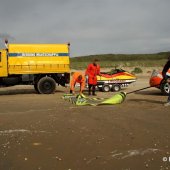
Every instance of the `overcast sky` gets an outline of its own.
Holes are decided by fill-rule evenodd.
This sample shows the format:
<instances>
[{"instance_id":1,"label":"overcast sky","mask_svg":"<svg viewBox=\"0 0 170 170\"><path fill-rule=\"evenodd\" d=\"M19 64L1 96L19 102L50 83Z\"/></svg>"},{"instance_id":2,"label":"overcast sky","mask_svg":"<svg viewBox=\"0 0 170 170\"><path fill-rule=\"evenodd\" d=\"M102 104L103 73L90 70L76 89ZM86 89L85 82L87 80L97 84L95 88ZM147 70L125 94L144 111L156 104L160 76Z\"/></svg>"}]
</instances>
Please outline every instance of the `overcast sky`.
<instances>
[{"instance_id":1,"label":"overcast sky","mask_svg":"<svg viewBox=\"0 0 170 170\"><path fill-rule=\"evenodd\" d=\"M163 51L170 51L170 0L0 0L0 47L3 47L3 42L4 38L8 38L10 43L60 43L71 42L71 56L79 56L93 54L122 53L151 53Z\"/></svg>"}]
</instances>

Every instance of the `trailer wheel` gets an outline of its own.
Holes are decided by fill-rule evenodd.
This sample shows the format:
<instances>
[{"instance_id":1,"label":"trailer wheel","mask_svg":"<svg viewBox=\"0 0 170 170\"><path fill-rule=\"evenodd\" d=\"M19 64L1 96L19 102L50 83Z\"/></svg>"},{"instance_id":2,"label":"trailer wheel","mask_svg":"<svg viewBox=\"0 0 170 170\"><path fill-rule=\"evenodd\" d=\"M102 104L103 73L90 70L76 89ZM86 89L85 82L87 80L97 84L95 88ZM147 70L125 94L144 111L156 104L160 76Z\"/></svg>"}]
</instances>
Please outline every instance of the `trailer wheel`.
<instances>
[{"instance_id":1,"label":"trailer wheel","mask_svg":"<svg viewBox=\"0 0 170 170\"><path fill-rule=\"evenodd\" d=\"M112 87L113 91L117 92L121 90L121 86L117 84L118 85L113 85Z\"/></svg>"},{"instance_id":2,"label":"trailer wheel","mask_svg":"<svg viewBox=\"0 0 170 170\"><path fill-rule=\"evenodd\" d=\"M98 87L99 92L100 91L104 91L102 89L102 87Z\"/></svg>"},{"instance_id":3,"label":"trailer wheel","mask_svg":"<svg viewBox=\"0 0 170 170\"><path fill-rule=\"evenodd\" d=\"M109 92L110 90L110 86L108 85L103 85L102 90L104 92Z\"/></svg>"},{"instance_id":4,"label":"trailer wheel","mask_svg":"<svg viewBox=\"0 0 170 170\"><path fill-rule=\"evenodd\" d=\"M44 77L39 80L37 85L38 91L40 94L50 94L55 92L56 87L56 83L54 79L50 77Z\"/></svg>"}]
</instances>

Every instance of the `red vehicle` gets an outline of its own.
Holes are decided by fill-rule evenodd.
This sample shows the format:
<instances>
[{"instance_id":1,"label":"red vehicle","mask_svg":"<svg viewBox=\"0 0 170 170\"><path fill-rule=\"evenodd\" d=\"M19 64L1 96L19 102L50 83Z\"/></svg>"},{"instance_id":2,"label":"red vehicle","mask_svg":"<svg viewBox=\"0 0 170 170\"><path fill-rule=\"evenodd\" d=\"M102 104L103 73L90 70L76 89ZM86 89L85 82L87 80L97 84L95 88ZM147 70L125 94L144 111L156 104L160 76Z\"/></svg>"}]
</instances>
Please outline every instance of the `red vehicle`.
<instances>
[{"instance_id":1,"label":"red vehicle","mask_svg":"<svg viewBox=\"0 0 170 170\"><path fill-rule=\"evenodd\" d=\"M152 86L160 89L163 94L168 95L170 92L169 86L168 83L164 83L163 80L162 72L157 72L159 71L154 70L152 73L150 80L150 86ZM167 75L170 77L170 70L169 68Z\"/></svg>"}]
</instances>

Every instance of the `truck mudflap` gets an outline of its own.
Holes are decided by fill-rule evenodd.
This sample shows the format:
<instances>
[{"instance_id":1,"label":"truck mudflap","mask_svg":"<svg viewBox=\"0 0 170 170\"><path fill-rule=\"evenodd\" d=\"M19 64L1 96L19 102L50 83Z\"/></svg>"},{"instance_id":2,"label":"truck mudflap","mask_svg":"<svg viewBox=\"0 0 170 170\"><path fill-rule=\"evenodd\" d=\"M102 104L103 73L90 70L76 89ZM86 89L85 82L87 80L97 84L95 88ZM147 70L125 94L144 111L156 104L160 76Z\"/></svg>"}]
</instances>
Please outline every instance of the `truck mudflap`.
<instances>
[{"instance_id":1,"label":"truck mudflap","mask_svg":"<svg viewBox=\"0 0 170 170\"><path fill-rule=\"evenodd\" d=\"M56 74L51 76L55 79L56 83L59 83L57 84L65 87L67 84L71 83L70 82L70 73L65 73L61 74Z\"/></svg>"}]
</instances>

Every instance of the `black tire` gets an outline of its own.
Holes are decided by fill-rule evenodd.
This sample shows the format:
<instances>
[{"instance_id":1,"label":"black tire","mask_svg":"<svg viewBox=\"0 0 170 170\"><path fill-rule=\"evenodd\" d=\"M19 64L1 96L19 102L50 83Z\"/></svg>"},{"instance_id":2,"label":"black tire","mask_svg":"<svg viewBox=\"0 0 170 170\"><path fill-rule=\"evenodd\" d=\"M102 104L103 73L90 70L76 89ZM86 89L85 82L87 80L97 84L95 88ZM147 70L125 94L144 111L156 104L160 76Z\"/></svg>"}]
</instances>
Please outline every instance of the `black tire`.
<instances>
[{"instance_id":1,"label":"black tire","mask_svg":"<svg viewBox=\"0 0 170 170\"><path fill-rule=\"evenodd\" d=\"M39 93L42 94L51 94L55 92L56 88L56 83L54 79L50 77L44 77L40 79L37 84L37 88Z\"/></svg>"},{"instance_id":2,"label":"black tire","mask_svg":"<svg viewBox=\"0 0 170 170\"><path fill-rule=\"evenodd\" d=\"M117 92L121 90L121 86L118 84L114 85L113 84L112 89L113 91Z\"/></svg>"},{"instance_id":3,"label":"black tire","mask_svg":"<svg viewBox=\"0 0 170 170\"><path fill-rule=\"evenodd\" d=\"M39 93L38 89L37 84L34 84L34 88L37 93Z\"/></svg>"},{"instance_id":4,"label":"black tire","mask_svg":"<svg viewBox=\"0 0 170 170\"><path fill-rule=\"evenodd\" d=\"M99 92L100 91L104 91L102 89L102 87L98 87Z\"/></svg>"},{"instance_id":5,"label":"black tire","mask_svg":"<svg viewBox=\"0 0 170 170\"><path fill-rule=\"evenodd\" d=\"M169 85L168 83L163 83L160 85L160 89L163 95L169 95L170 92Z\"/></svg>"},{"instance_id":6,"label":"black tire","mask_svg":"<svg viewBox=\"0 0 170 170\"><path fill-rule=\"evenodd\" d=\"M110 86L108 85L103 85L102 90L104 92L109 92L110 90Z\"/></svg>"}]
</instances>

